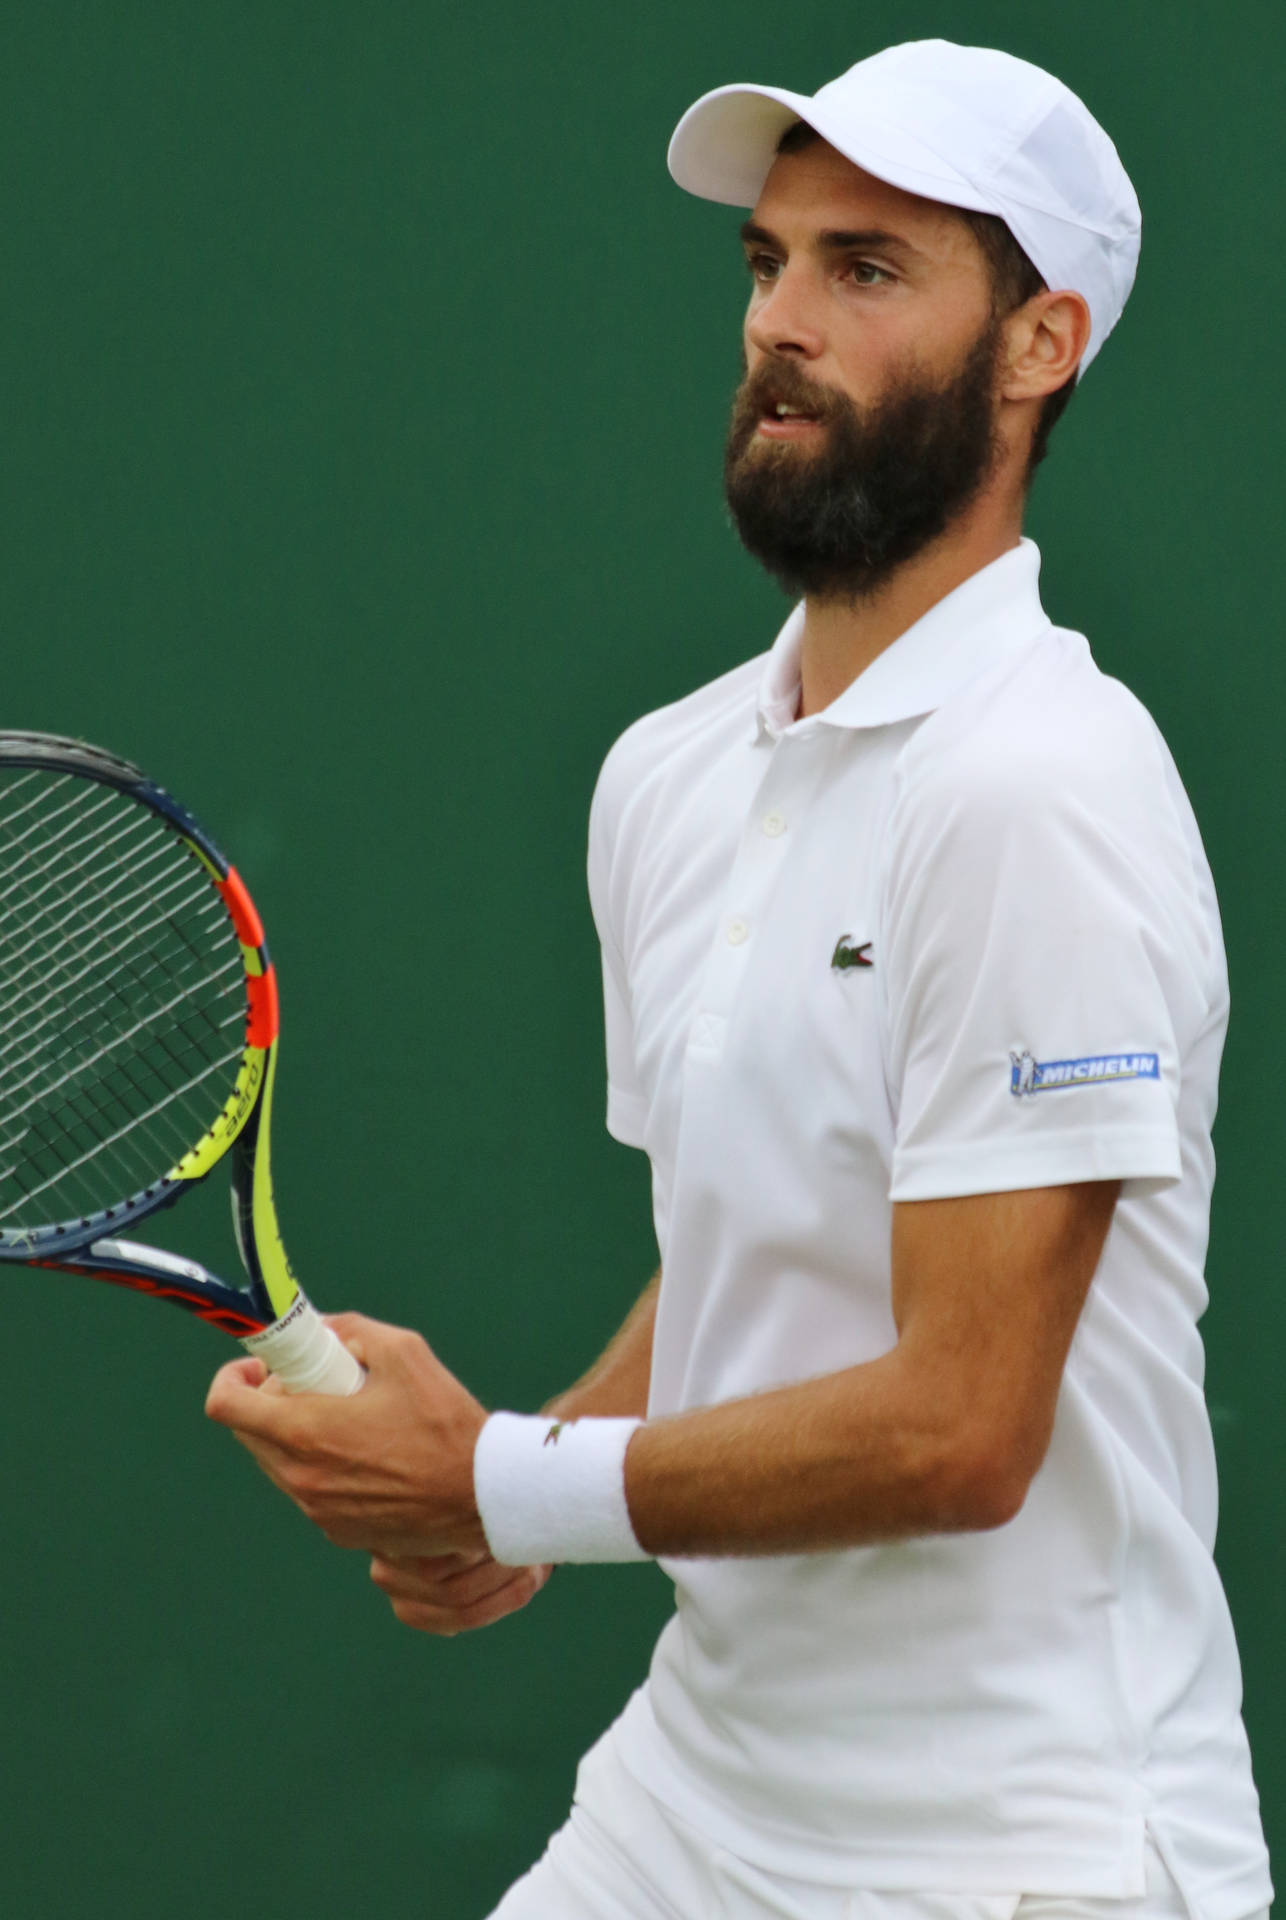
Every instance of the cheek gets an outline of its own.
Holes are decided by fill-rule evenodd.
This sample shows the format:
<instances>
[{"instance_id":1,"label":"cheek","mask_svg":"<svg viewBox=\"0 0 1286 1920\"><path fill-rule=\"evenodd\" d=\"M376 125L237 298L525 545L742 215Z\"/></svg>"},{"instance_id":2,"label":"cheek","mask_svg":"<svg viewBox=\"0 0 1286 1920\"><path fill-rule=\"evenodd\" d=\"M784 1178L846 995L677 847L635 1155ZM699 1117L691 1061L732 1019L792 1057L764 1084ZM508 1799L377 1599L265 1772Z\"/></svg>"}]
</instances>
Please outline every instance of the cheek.
<instances>
[{"instance_id":1,"label":"cheek","mask_svg":"<svg viewBox=\"0 0 1286 1920\"><path fill-rule=\"evenodd\" d=\"M955 371L974 336L960 315L917 311L912 300L873 300L856 312L851 306L835 313L829 331L829 348L841 384L858 406L871 405L901 385L931 384Z\"/></svg>"},{"instance_id":2,"label":"cheek","mask_svg":"<svg viewBox=\"0 0 1286 1920\"><path fill-rule=\"evenodd\" d=\"M874 315L832 330L831 349L839 384L859 407L867 406L881 398L890 386L902 378L915 359L915 351L882 316Z\"/></svg>"},{"instance_id":3,"label":"cheek","mask_svg":"<svg viewBox=\"0 0 1286 1920\"><path fill-rule=\"evenodd\" d=\"M752 329L758 305L753 295L746 306L741 329L741 348L743 368L750 368L762 355L762 350L755 345L752 338Z\"/></svg>"}]
</instances>

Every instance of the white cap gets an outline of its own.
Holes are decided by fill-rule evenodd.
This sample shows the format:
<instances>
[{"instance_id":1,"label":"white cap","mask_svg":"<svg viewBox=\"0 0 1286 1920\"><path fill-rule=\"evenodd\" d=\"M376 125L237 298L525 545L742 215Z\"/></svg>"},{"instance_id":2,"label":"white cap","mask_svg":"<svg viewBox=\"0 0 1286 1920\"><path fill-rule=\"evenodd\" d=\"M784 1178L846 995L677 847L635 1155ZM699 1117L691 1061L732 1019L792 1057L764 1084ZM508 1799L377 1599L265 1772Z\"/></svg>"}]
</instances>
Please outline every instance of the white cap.
<instances>
[{"instance_id":1,"label":"white cap","mask_svg":"<svg viewBox=\"0 0 1286 1920\"><path fill-rule=\"evenodd\" d=\"M1112 142L1078 97L1049 73L1005 52L930 39L897 45L860 62L811 96L760 85L728 85L707 93L682 116L669 145L668 166L678 184L698 196L735 205L755 205L783 133L796 119L804 119L836 150L876 178L923 197L1001 217L1050 288L1082 294L1093 323L1080 371L1088 365L1119 318L1134 282L1142 220L1137 198Z\"/></svg>"}]
</instances>

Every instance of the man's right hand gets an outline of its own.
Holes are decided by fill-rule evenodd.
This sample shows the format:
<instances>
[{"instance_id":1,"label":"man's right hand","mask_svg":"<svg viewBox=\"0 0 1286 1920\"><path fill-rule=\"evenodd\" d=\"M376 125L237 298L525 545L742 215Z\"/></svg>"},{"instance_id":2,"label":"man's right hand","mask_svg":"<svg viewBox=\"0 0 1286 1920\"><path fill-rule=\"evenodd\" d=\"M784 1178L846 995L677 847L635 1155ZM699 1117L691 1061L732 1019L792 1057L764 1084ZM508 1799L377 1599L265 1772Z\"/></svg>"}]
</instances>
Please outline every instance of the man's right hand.
<instances>
[{"instance_id":1,"label":"man's right hand","mask_svg":"<svg viewBox=\"0 0 1286 1920\"><path fill-rule=\"evenodd\" d=\"M376 1557L371 1562L371 1579L387 1595L398 1621L418 1631L447 1637L491 1624L524 1607L546 1583L553 1569L551 1565L515 1569L501 1566L487 1554L450 1554L428 1558L387 1560Z\"/></svg>"},{"instance_id":2,"label":"man's right hand","mask_svg":"<svg viewBox=\"0 0 1286 1920\"><path fill-rule=\"evenodd\" d=\"M505 1568L484 1552L472 1551L417 1558L372 1558L371 1579L387 1595L397 1620L419 1632L448 1636L492 1624L524 1607L547 1582L553 1567ZM657 1272L600 1359L582 1380L542 1410L554 1418L646 1416L652 1345L660 1278Z\"/></svg>"}]
</instances>

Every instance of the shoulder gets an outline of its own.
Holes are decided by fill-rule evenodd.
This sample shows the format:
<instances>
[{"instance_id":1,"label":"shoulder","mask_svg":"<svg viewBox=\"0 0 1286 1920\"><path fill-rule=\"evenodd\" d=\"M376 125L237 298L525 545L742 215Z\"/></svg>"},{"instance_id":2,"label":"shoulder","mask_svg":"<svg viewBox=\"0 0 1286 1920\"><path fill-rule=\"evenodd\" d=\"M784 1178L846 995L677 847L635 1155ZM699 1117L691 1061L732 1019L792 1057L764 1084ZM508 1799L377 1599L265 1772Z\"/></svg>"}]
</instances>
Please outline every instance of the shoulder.
<instances>
[{"instance_id":1,"label":"shoulder","mask_svg":"<svg viewBox=\"0 0 1286 1920\"><path fill-rule=\"evenodd\" d=\"M613 833L625 814L695 764L706 765L722 746L748 736L754 720L757 693L766 657L760 654L679 699L641 717L621 734L607 754L597 781L591 811L591 831Z\"/></svg>"},{"instance_id":2,"label":"shoulder","mask_svg":"<svg viewBox=\"0 0 1286 1920\"><path fill-rule=\"evenodd\" d=\"M1217 903L1197 824L1171 756L1152 715L1123 684L1098 671L1083 636L1052 628L1032 649L980 679L931 715L904 746L896 769L884 853L884 884L890 907L934 893L940 904L959 908L962 895L1044 903L1043 912L1104 913L1109 905L1157 928L1163 945L1188 957L1196 974L1215 984L1222 965Z\"/></svg>"},{"instance_id":3,"label":"shoulder","mask_svg":"<svg viewBox=\"0 0 1286 1920\"><path fill-rule=\"evenodd\" d=\"M932 714L915 733L900 756L896 797L904 807L926 806L933 813L1035 817L1048 810L1087 809L1095 816L1125 818L1137 812L1170 811L1172 763L1155 722L1134 694L1096 667L1084 636L1053 627L1026 652L985 675Z\"/></svg>"}]
</instances>

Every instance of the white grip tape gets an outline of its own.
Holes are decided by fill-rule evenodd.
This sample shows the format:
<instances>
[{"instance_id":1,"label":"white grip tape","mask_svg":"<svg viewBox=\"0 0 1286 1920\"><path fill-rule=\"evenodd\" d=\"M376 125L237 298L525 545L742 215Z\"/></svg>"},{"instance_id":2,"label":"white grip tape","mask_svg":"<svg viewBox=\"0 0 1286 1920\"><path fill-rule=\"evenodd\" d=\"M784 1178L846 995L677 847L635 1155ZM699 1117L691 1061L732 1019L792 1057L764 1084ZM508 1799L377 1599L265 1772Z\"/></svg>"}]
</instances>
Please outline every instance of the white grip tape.
<instances>
[{"instance_id":1,"label":"white grip tape","mask_svg":"<svg viewBox=\"0 0 1286 1920\"><path fill-rule=\"evenodd\" d=\"M501 1411L490 1416L481 1429L474 1453L474 1495L491 1554L501 1565L522 1566L561 1562L642 1561L651 1557L635 1537L626 1502L624 1473L625 1453L639 1420L593 1417L562 1422L548 1416L526 1416Z\"/></svg>"},{"instance_id":2,"label":"white grip tape","mask_svg":"<svg viewBox=\"0 0 1286 1920\"><path fill-rule=\"evenodd\" d=\"M342 1397L356 1393L365 1380L365 1370L322 1319L302 1292L284 1316L260 1332L243 1338L241 1344L280 1378L284 1387L291 1393L310 1392Z\"/></svg>"}]
</instances>

